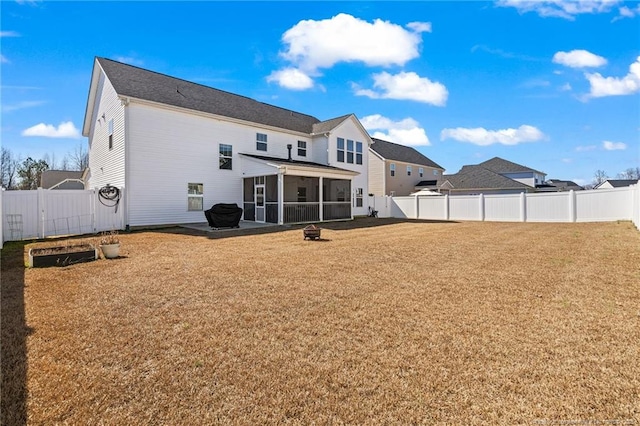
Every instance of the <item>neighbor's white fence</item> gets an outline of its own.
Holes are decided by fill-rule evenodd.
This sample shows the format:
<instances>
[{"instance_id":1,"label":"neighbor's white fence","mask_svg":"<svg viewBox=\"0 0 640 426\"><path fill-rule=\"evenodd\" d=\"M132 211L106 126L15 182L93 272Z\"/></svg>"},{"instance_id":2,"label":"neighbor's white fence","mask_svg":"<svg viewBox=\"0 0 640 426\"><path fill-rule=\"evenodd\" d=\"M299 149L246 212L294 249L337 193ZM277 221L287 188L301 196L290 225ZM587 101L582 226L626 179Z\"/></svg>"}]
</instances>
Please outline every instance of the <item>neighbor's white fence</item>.
<instances>
[{"instance_id":1,"label":"neighbor's white fence","mask_svg":"<svg viewBox=\"0 0 640 426\"><path fill-rule=\"evenodd\" d=\"M1 199L2 209L2 241L8 241L66 235L80 235L112 230L119 230L124 228L124 211L123 200L117 207L101 204L97 190L51 190L39 189L27 191L2 191ZM120 188L122 201L124 190Z\"/></svg>"},{"instance_id":2,"label":"neighbor's white fence","mask_svg":"<svg viewBox=\"0 0 640 426\"><path fill-rule=\"evenodd\" d=\"M377 210L379 217L390 217L435 220L500 221L511 222L591 222L625 220L631 220L640 230L640 184L624 188L548 193L535 193L447 196L371 197L370 205Z\"/></svg>"}]
</instances>

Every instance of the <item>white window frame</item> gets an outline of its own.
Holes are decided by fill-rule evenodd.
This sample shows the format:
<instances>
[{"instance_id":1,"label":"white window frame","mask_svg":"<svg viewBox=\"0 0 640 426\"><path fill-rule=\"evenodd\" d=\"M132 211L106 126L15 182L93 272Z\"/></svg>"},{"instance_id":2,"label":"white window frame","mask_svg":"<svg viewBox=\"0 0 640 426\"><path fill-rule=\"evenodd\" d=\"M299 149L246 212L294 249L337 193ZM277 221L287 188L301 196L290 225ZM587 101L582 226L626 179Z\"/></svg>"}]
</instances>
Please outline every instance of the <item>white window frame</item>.
<instances>
[{"instance_id":1,"label":"white window frame","mask_svg":"<svg viewBox=\"0 0 640 426\"><path fill-rule=\"evenodd\" d=\"M354 164L355 160L355 142L352 140L347 139L346 152L346 162L350 164Z\"/></svg>"},{"instance_id":2,"label":"white window frame","mask_svg":"<svg viewBox=\"0 0 640 426\"><path fill-rule=\"evenodd\" d=\"M420 167L418 170L419 174L419 178L420 177L422 178L424 174L424 168Z\"/></svg>"},{"instance_id":3,"label":"white window frame","mask_svg":"<svg viewBox=\"0 0 640 426\"><path fill-rule=\"evenodd\" d=\"M356 188L355 193L354 202L354 206L357 207L363 207L363 188Z\"/></svg>"},{"instance_id":4,"label":"white window frame","mask_svg":"<svg viewBox=\"0 0 640 426\"><path fill-rule=\"evenodd\" d=\"M298 156L302 157L306 157L307 155L307 143L306 141L298 140L298 148L297 152Z\"/></svg>"},{"instance_id":5,"label":"white window frame","mask_svg":"<svg viewBox=\"0 0 640 426\"><path fill-rule=\"evenodd\" d=\"M108 149L111 150L113 149L113 143L114 125L114 121L112 117L108 122Z\"/></svg>"},{"instance_id":6,"label":"white window frame","mask_svg":"<svg viewBox=\"0 0 640 426\"><path fill-rule=\"evenodd\" d=\"M337 156L336 158L337 162L345 162L345 139L343 138L338 137L337 140ZM341 156L340 154L342 154L342 159L340 158ZM342 148L339 146L342 145Z\"/></svg>"},{"instance_id":7,"label":"white window frame","mask_svg":"<svg viewBox=\"0 0 640 426\"><path fill-rule=\"evenodd\" d=\"M361 165L363 164L363 143L358 141L355 142L356 146L356 155L355 153L356 160L356 164Z\"/></svg>"},{"instance_id":8,"label":"white window frame","mask_svg":"<svg viewBox=\"0 0 640 426\"><path fill-rule=\"evenodd\" d=\"M412 172L412 167L411 165L407 165L407 176L411 176Z\"/></svg>"},{"instance_id":9,"label":"white window frame","mask_svg":"<svg viewBox=\"0 0 640 426\"><path fill-rule=\"evenodd\" d=\"M187 211L203 211L204 203L203 205L204 198L204 194L203 183L192 183L188 183L187 198ZM197 202L198 206L192 207L192 202Z\"/></svg>"},{"instance_id":10,"label":"white window frame","mask_svg":"<svg viewBox=\"0 0 640 426\"><path fill-rule=\"evenodd\" d=\"M220 143L219 146L219 156L220 160L219 165L219 169L224 170L232 170L233 168L232 155L233 157L233 149L232 145L228 144L224 144ZM230 155L223 154L223 147L229 147L230 151ZM228 159L228 164L231 166L227 168L223 166L223 161L221 161L226 159Z\"/></svg>"},{"instance_id":11,"label":"white window frame","mask_svg":"<svg viewBox=\"0 0 640 426\"><path fill-rule=\"evenodd\" d=\"M256 133L256 150L266 152L268 149L268 138L267 134L260 133Z\"/></svg>"},{"instance_id":12,"label":"white window frame","mask_svg":"<svg viewBox=\"0 0 640 426\"><path fill-rule=\"evenodd\" d=\"M390 166L390 176L393 177L395 176L396 168L396 167L395 163L391 163Z\"/></svg>"}]
</instances>

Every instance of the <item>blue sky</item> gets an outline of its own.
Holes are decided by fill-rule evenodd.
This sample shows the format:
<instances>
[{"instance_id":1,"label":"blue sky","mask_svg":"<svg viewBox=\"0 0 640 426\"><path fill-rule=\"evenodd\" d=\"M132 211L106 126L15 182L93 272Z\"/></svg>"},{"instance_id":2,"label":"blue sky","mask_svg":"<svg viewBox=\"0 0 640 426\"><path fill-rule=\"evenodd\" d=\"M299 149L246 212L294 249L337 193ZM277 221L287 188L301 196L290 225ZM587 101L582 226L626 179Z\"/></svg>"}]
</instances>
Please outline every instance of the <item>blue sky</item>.
<instances>
[{"instance_id":1,"label":"blue sky","mask_svg":"<svg viewBox=\"0 0 640 426\"><path fill-rule=\"evenodd\" d=\"M546 172L548 178L570 179L582 184L590 183L596 170L605 170L610 177L640 164L640 6L639 2L599 1L528 1L502 0L495 2L203 2L46 2L37 1L1 2L1 144L21 157L55 156L56 162L88 140L80 135L94 57L99 55L326 119L354 112L373 136L412 146L454 174L465 164L475 164L497 156Z\"/></svg>"}]
</instances>

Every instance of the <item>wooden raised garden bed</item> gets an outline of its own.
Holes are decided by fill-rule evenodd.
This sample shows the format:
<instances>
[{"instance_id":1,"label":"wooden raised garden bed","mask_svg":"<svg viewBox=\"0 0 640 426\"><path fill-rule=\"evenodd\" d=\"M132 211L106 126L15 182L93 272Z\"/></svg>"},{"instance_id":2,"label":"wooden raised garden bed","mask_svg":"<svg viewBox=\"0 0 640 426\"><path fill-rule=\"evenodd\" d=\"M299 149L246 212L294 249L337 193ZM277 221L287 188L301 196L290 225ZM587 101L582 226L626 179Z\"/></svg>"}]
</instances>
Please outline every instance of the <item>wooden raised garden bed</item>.
<instances>
[{"instance_id":1,"label":"wooden raised garden bed","mask_svg":"<svg viewBox=\"0 0 640 426\"><path fill-rule=\"evenodd\" d=\"M81 244L76 245L57 247L35 248L29 249L29 267L67 266L78 263L93 261L98 258L98 250L90 244Z\"/></svg>"}]
</instances>

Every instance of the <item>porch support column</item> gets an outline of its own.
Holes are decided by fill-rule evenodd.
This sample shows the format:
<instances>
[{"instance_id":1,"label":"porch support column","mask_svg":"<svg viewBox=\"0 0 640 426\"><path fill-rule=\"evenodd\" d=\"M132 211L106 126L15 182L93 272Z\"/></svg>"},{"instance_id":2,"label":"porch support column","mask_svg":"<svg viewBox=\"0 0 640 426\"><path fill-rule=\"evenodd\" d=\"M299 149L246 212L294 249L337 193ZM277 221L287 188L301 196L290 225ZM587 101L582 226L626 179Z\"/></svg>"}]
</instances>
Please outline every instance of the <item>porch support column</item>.
<instances>
[{"instance_id":1,"label":"porch support column","mask_svg":"<svg viewBox=\"0 0 640 426\"><path fill-rule=\"evenodd\" d=\"M355 194L353 184L353 178L349 180L350 184L350 186L349 191L351 195L350 206L351 220L355 219L354 218L353 212L355 200Z\"/></svg>"},{"instance_id":2,"label":"porch support column","mask_svg":"<svg viewBox=\"0 0 640 426\"><path fill-rule=\"evenodd\" d=\"M319 178L319 221L322 222L323 220L323 178L321 175Z\"/></svg>"},{"instance_id":3,"label":"porch support column","mask_svg":"<svg viewBox=\"0 0 640 426\"><path fill-rule=\"evenodd\" d=\"M284 222L284 175L282 170L278 170L278 176L277 188L278 195L278 224L283 226Z\"/></svg>"}]
</instances>

